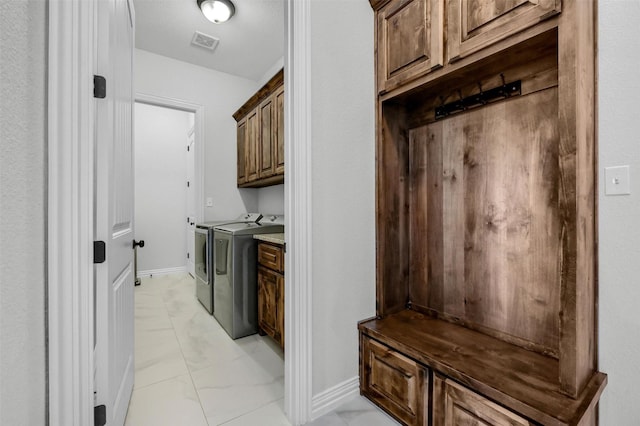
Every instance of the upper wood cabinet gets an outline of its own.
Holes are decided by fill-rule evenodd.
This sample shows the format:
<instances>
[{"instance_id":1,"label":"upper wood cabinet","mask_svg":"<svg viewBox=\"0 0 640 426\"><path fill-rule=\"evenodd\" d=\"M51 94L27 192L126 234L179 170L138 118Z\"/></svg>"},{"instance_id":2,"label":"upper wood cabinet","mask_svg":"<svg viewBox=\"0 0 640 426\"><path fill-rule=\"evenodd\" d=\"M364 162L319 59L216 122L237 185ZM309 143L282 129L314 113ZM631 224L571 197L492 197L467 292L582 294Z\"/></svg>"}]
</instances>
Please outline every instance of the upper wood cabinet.
<instances>
[{"instance_id":1,"label":"upper wood cabinet","mask_svg":"<svg viewBox=\"0 0 640 426\"><path fill-rule=\"evenodd\" d=\"M378 86L381 91L387 91L443 65L444 10L444 0L399 0L386 3L378 12L376 29L378 46L377 65Z\"/></svg>"},{"instance_id":2,"label":"upper wood cabinet","mask_svg":"<svg viewBox=\"0 0 640 426\"><path fill-rule=\"evenodd\" d=\"M453 62L521 31L537 24L541 21L555 15L561 11L561 0L450 0L448 4L447 49L447 62Z\"/></svg>"},{"instance_id":3,"label":"upper wood cabinet","mask_svg":"<svg viewBox=\"0 0 640 426\"><path fill-rule=\"evenodd\" d=\"M284 183L284 90L283 71L280 71L253 96L233 115L238 124L237 138L237 164L238 168L237 177L237 187L261 187Z\"/></svg>"}]
</instances>

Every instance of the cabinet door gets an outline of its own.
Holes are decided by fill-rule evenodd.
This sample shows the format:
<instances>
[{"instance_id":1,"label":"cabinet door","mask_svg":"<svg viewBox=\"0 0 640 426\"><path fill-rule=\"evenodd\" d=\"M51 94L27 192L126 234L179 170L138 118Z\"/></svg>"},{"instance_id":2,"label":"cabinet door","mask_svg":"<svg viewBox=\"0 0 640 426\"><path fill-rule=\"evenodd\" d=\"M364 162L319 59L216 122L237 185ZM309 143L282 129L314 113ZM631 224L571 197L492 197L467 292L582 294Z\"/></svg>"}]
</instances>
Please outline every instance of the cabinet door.
<instances>
[{"instance_id":1,"label":"cabinet door","mask_svg":"<svg viewBox=\"0 0 640 426\"><path fill-rule=\"evenodd\" d=\"M258 179L258 124L258 110L256 109L249 113L246 120L246 130L247 134L246 139L246 181L247 183Z\"/></svg>"},{"instance_id":2,"label":"cabinet door","mask_svg":"<svg viewBox=\"0 0 640 426\"><path fill-rule=\"evenodd\" d=\"M382 7L377 14L377 63L378 87L380 91L388 91L443 65L444 9L444 0L394 0Z\"/></svg>"},{"instance_id":3,"label":"cabinet door","mask_svg":"<svg viewBox=\"0 0 640 426\"><path fill-rule=\"evenodd\" d=\"M281 338L280 317L282 313L278 311L281 304L280 299L282 275L281 275L262 266L258 266L258 315L259 327L268 335L274 338L279 344Z\"/></svg>"},{"instance_id":4,"label":"cabinet door","mask_svg":"<svg viewBox=\"0 0 640 426\"><path fill-rule=\"evenodd\" d=\"M541 21L557 14L561 11L561 0L449 0L448 5L448 63L454 62L479 50L535 25Z\"/></svg>"},{"instance_id":5,"label":"cabinet door","mask_svg":"<svg viewBox=\"0 0 640 426\"><path fill-rule=\"evenodd\" d=\"M362 362L361 381L362 393L377 404L406 425L415 425L424 426L428 425L428 398L429 380L427 368L374 340L362 335L361 340Z\"/></svg>"},{"instance_id":6,"label":"cabinet door","mask_svg":"<svg viewBox=\"0 0 640 426\"><path fill-rule=\"evenodd\" d=\"M274 156L273 150L275 141L274 134L275 130L274 119L275 114L274 109L274 97L272 95L260 104L259 109L260 125L259 129L258 178L265 178L273 175L275 171Z\"/></svg>"},{"instance_id":7,"label":"cabinet door","mask_svg":"<svg viewBox=\"0 0 640 426\"><path fill-rule=\"evenodd\" d=\"M284 121L284 86L282 86L275 92L275 118L274 122L275 126L275 135L274 152L275 174L284 175L285 166L284 165L285 161L284 154L284 134L285 130Z\"/></svg>"},{"instance_id":8,"label":"cabinet door","mask_svg":"<svg viewBox=\"0 0 640 426\"><path fill-rule=\"evenodd\" d=\"M445 379L435 376L434 381L434 424L440 424L446 426L502 426L531 425L527 420L479 395L449 379Z\"/></svg>"},{"instance_id":9,"label":"cabinet door","mask_svg":"<svg viewBox=\"0 0 640 426\"><path fill-rule=\"evenodd\" d=\"M237 185L243 185L246 181L246 118L238 122L237 129Z\"/></svg>"},{"instance_id":10,"label":"cabinet door","mask_svg":"<svg viewBox=\"0 0 640 426\"><path fill-rule=\"evenodd\" d=\"M283 272L283 263L284 255L282 247L266 243L260 243L258 246L258 263L266 267L279 272Z\"/></svg>"}]
</instances>

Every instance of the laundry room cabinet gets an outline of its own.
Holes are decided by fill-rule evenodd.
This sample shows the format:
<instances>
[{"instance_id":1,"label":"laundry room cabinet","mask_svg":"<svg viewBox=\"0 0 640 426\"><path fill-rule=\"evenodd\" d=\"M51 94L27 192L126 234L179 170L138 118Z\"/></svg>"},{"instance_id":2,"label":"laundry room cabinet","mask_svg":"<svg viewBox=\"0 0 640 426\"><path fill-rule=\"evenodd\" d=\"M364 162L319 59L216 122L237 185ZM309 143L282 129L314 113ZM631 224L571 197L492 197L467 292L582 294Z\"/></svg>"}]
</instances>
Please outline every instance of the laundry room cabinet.
<instances>
[{"instance_id":1,"label":"laundry room cabinet","mask_svg":"<svg viewBox=\"0 0 640 426\"><path fill-rule=\"evenodd\" d=\"M596 94L596 1L524 0L369 0L375 12L377 93L376 119L376 316L360 321L360 392L405 425L597 425L597 404L608 377L598 370L597 319Z\"/></svg>"},{"instance_id":2,"label":"laundry room cabinet","mask_svg":"<svg viewBox=\"0 0 640 426\"><path fill-rule=\"evenodd\" d=\"M260 332L270 336L284 349L284 250L282 245L265 242L258 243L258 322Z\"/></svg>"},{"instance_id":3,"label":"laundry room cabinet","mask_svg":"<svg viewBox=\"0 0 640 426\"><path fill-rule=\"evenodd\" d=\"M261 187L284 183L284 74L281 70L253 96L233 115L237 122L237 187Z\"/></svg>"}]
</instances>

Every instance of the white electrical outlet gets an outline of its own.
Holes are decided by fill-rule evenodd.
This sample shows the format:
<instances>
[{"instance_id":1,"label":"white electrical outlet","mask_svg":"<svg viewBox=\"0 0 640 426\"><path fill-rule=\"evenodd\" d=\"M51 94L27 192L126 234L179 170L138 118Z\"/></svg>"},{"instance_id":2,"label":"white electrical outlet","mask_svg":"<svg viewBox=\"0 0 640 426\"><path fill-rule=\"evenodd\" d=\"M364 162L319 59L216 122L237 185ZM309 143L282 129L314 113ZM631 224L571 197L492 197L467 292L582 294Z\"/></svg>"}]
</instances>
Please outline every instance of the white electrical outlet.
<instances>
[{"instance_id":1,"label":"white electrical outlet","mask_svg":"<svg viewBox=\"0 0 640 426\"><path fill-rule=\"evenodd\" d=\"M619 166L605 168L605 195L630 195L630 186L629 165Z\"/></svg>"},{"instance_id":2,"label":"white electrical outlet","mask_svg":"<svg viewBox=\"0 0 640 426\"><path fill-rule=\"evenodd\" d=\"M213 201L212 197L207 197L206 200L206 206L209 207L213 207Z\"/></svg>"}]
</instances>

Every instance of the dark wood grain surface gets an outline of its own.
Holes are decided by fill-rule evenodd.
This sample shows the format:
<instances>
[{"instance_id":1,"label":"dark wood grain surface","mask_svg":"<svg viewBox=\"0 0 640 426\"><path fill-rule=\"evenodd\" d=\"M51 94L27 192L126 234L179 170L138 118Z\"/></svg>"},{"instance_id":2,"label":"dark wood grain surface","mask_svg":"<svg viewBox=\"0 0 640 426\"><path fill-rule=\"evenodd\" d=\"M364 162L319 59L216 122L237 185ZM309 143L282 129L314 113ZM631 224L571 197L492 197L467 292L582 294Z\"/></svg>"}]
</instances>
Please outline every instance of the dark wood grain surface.
<instances>
[{"instance_id":1,"label":"dark wood grain surface","mask_svg":"<svg viewBox=\"0 0 640 426\"><path fill-rule=\"evenodd\" d=\"M574 400L561 392L559 380L559 365L556 359L539 354L472 330L408 310L384 318L368 320L359 324L360 331L446 376L499 404L507 407L523 416L544 425L576 425L593 402L597 400L606 383L606 374L595 373L581 394Z\"/></svg>"}]
</instances>

